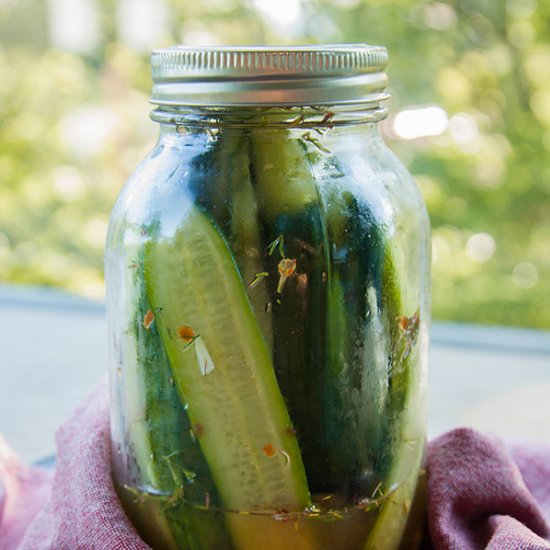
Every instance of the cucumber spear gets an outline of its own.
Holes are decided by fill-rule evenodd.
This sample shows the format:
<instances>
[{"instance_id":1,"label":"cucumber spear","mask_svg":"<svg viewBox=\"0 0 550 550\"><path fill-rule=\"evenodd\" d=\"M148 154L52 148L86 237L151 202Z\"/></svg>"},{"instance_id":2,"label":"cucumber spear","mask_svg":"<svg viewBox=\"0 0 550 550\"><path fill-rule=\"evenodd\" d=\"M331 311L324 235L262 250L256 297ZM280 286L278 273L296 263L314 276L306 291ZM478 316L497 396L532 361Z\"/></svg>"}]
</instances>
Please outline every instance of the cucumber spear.
<instances>
[{"instance_id":1,"label":"cucumber spear","mask_svg":"<svg viewBox=\"0 0 550 550\"><path fill-rule=\"evenodd\" d=\"M261 223L265 257L264 270L270 275L267 281L271 293L272 321L274 338L273 357L276 374L297 431L310 488L314 492L323 492L326 488L326 459L328 451L321 433L323 429L323 385L319 378L326 360L325 328L326 312L326 274L328 270L328 257L327 242L317 188L305 156L306 148L298 136L286 129L259 129L251 133L250 151L251 173Z\"/></svg>"},{"instance_id":2,"label":"cucumber spear","mask_svg":"<svg viewBox=\"0 0 550 550\"><path fill-rule=\"evenodd\" d=\"M304 469L295 435L273 371L270 355L254 316L242 282L226 242L210 220L196 208L191 208L171 239L160 238L147 244L145 256L145 276L149 300L152 306L161 313L157 318L161 337L169 359L174 380L181 398L186 404L188 414L225 508L238 511L252 511L302 510L311 505Z\"/></svg>"},{"instance_id":3,"label":"cucumber spear","mask_svg":"<svg viewBox=\"0 0 550 550\"><path fill-rule=\"evenodd\" d=\"M139 245L133 259L128 256L127 277L127 289L129 296L135 297L130 301L131 313L131 325L124 335L126 358L134 357L128 363L124 373L126 389L127 412L130 422L129 434L133 455L140 473L141 484L146 493L136 494L135 498L142 502L140 511L132 502L127 502L134 515L139 514L144 517L138 522L145 530L142 534L158 548L199 550L208 547L206 541L229 539L223 523L223 517L203 518L193 509L194 505L204 505L206 497L212 507L219 506L219 498L200 448L195 439L186 411L182 405L172 379L168 360L162 345L153 310L147 299L144 278L144 256L143 245ZM141 228L139 232L151 230Z\"/></svg>"}]
</instances>

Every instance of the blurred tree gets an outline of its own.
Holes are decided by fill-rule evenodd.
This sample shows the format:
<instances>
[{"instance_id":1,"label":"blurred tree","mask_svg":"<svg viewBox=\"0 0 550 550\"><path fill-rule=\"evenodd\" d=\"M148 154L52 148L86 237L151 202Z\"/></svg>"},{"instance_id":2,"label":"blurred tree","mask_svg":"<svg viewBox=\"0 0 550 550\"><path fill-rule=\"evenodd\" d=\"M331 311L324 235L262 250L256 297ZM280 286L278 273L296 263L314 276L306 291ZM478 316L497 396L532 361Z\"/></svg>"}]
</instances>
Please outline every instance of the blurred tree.
<instances>
[{"instance_id":1,"label":"blurred tree","mask_svg":"<svg viewBox=\"0 0 550 550\"><path fill-rule=\"evenodd\" d=\"M444 2L404 0L203 0L199 2L164 1L169 14L159 47L177 42L192 44L366 42L387 45L390 54L391 116L383 126L387 141L415 175L428 204L433 226L434 318L550 328L550 253L550 162L550 0L451 0ZM49 48L37 53L36 45L48 27L40 0L6 0L0 4L0 82L0 271L3 281L60 286L91 295L102 293L102 247L109 211L122 183L153 143L156 129L147 116L150 81L147 58L121 43L115 0L96 0L102 19L98 48L82 56ZM416 137L402 129L420 116L413 126ZM28 18L31 6L35 6L32 25Z\"/></svg>"}]
</instances>

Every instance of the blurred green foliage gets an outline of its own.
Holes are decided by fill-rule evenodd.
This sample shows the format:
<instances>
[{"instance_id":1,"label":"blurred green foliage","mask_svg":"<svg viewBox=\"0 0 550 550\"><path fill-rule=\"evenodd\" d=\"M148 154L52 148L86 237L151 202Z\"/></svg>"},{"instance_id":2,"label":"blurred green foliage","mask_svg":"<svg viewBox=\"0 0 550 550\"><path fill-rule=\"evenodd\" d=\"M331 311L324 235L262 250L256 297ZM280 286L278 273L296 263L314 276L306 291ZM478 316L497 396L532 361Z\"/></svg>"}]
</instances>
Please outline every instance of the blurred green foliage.
<instances>
[{"instance_id":1,"label":"blurred green foliage","mask_svg":"<svg viewBox=\"0 0 550 550\"><path fill-rule=\"evenodd\" d=\"M205 0L190 3L171 0L165 34L155 47L176 43L283 43L362 42L387 45L390 55L389 76L392 95L390 113L418 105L439 105L449 114L449 129L437 136L408 140L398 139L391 116L383 128L387 141L414 174L428 203L433 229L433 302L435 319L550 328L550 154L550 0L454 0L446 2L421 2L408 0L283 0L279 3L263 1ZM32 14L33 1L0 3L0 179L0 279L7 282L51 285L94 296L102 295L102 250L109 212L123 182L155 141L156 127L148 118L149 69L147 56L126 47L117 35L114 0L102 0L102 37L94 52L81 56L40 43L36 18L21 17L21 10ZM279 10L299 10L293 20L273 10L276 3Z\"/></svg>"}]
</instances>

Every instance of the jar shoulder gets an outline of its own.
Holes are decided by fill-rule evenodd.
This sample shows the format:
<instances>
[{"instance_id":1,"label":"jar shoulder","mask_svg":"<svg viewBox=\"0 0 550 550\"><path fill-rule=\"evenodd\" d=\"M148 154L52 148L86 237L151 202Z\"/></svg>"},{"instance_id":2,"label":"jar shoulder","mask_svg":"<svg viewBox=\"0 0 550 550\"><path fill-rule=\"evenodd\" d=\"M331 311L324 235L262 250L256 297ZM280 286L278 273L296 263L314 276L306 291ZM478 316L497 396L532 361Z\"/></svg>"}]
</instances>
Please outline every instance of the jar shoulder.
<instances>
[{"instance_id":1,"label":"jar shoulder","mask_svg":"<svg viewBox=\"0 0 550 550\"><path fill-rule=\"evenodd\" d=\"M327 138L325 142L327 151L326 157L333 157L332 165L336 167L335 173L342 176L341 187L346 187L348 192L368 203L389 223L396 218L408 218L410 223L416 220L425 226L429 225L427 210L419 188L406 166L387 145L376 128L370 131L360 129L343 131Z\"/></svg>"},{"instance_id":2,"label":"jar shoulder","mask_svg":"<svg viewBox=\"0 0 550 550\"><path fill-rule=\"evenodd\" d=\"M394 226L399 222L429 227L428 216L419 188L405 166L383 141L378 132L346 131L323 137L323 149L303 139L301 133L258 130L252 134L229 132L215 140L208 139L207 134L163 137L139 166L123 188L112 213L108 243L113 243L128 226L139 227L154 223L163 225L162 233L169 236L191 206L198 205L223 228L248 200L260 208L263 203L268 203L273 215L284 214L296 202L315 203L320 195L324 201L339 200L344 196L352 197L358 206L365 205L363 211L387 226Z\"/></svg>"},{"instance_id":3,"label":"jar shoulder","mask_svg":"<svg viewBox=\"0 0 550 550\"><path fill-rule=\"evenodd\" d=\"M107 247L124 234L128 227L146 226L162 216L182 200L185 187L181 184L192 172L190 166L193 160L204 152L204 143L194 139L186 139L175 136L169 140L162 136L155 146L139 164L123 186L112 210L107 241Z\"/></svg>"}]
</instances>

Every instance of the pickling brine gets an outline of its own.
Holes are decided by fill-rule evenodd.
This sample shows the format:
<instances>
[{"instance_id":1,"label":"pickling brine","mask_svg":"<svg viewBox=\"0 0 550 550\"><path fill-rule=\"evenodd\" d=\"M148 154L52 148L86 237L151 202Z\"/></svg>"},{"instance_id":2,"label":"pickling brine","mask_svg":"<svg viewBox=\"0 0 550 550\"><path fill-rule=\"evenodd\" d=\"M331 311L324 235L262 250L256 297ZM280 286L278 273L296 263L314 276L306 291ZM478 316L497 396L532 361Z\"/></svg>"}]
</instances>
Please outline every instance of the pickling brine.
<instances>
[{"instance_id":1,"label":"pickling brine","mask_svg":"<svg viewBox=\"0 0 550 550\"><path fill-rule=\"evenodd\" d=\"M112 438L113 473L119 496L139 533L155 549L369 549L414 548L418 543L423 507L423 464L426 416L426 370L429 312L429 227L423 202L411 177L384 144L377 126L383 115L385 49L357 45L336 47L198 49L178 47L153 53L153 119L161 123L159 142L125 185L112 214L106 253L107 303L111 354Z\"/></svg>"}]
</instances>

